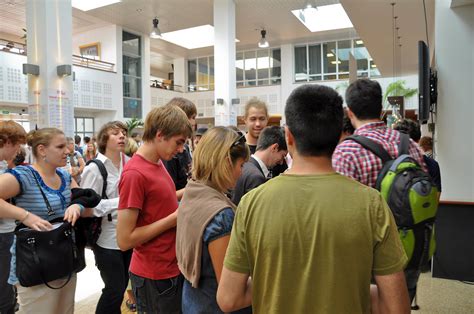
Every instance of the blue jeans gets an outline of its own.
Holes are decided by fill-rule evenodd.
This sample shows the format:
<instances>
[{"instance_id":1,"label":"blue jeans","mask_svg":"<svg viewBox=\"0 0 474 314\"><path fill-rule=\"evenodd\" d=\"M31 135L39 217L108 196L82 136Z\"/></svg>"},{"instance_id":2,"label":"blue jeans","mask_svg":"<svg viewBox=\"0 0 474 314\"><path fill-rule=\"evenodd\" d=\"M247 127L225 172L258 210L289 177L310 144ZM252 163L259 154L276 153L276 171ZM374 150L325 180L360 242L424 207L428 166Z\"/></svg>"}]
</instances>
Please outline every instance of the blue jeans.
<instances>
[{"instance_id":1,"label":"blue jeans","mask_svg":"<svg viewBox=\"0 0 474 314\"><path fill-rule=\"evenodd\" d=\"M119 250L107 249L100 247L96 245L93 250L94 252L96 263L105 286L102 290L102 293L97 304L96 313L119 314L121 313L121 306L128 283L129 278L128 271L131 259L132 250L123 252Z\"/></svg>"},{"instance_id":2,"label":"blue jeans","mask_svg":"<svg viewBox=\"0 0 474 314\"><path fill-rule=\"evenodd\" d=\"M16 304L16 300L14 287L7 282L9 277L10 269L11 256L10 249L12 245L14 233L10 232L8 233L0 233L0 314L9 314L14 313L14 309Z\"/></svg>"},{"instance_id":3,"label":"blue jeans","mask_svg":"<svg viewBox=\"0 0 474 314\"><path fill-rule=\"evenodd\" d=\"M138 313L144 313L177 314L181 314L181 303L183 282L184 278L181 274L175 277L161 280L154 280L137 276L130 272L130 278L134 295L136 300Z\"/></svg>"},{"instance_id":4,"label":"blue jeans","mask_svg":"<svg viewBox=\"0 0 474 314\"><path fill-rule=\"evenodd\" d=\"M417 283L420 275L421 271L420 269L413 268L411 269L405 269L405 274L408 291L410 299L410 303L412 302L416 294Z\"/></svg>"}]
</instances>

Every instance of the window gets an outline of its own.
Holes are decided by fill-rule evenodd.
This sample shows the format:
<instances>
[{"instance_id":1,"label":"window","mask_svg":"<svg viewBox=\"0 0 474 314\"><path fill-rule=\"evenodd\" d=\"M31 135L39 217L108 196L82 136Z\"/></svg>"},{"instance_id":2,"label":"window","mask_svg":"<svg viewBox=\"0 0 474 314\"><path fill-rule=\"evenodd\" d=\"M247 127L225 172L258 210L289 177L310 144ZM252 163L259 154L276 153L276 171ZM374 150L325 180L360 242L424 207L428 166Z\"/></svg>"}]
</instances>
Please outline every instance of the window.
<instances>
[{"instance_id":1,"label":"window","mask_svg":"<svg viewBox=\"0 0 474 314\"><path fill-rule=\"evenodd\" d=\"M75 122L75 135L79 135L82 139L86 136L90 137L91 139L94 135L95 131L94 121L95 123L94 118L82 117L76 117L74 118Z\"/></svg>"},{"instance_id":2,"label":"window","mask_svg":"<svg viewBox=\"0 0 474 314\"><path fill-rule=\"evenodd\" d=\"M134 118L132 117L142 118L142 89L141 64L142 60L141 53L141 37L124 31L122 38L122 44L123 58L122 62L123 68L123 109L125 118Z\"/></svg>"},{"instance_id":3,"label":"window","mask_svg":"<svg viewBox=\"0 0 474 314\"><path fill-rule=\"evenodd\" d=\"M281 83L281 54L280 49L261 49L241 52L236 53L236 87L253 86L261 86L279 84ZM188 91L214 90L214 56L202 57L196 59L188 60Z\"/></svg>"},{"instance_id":4,"label":"window","mask_svg":"<svg viewBox=\"0 0 474 314\"><path fill-rule=\"evenodd\" d=\"M357 77L368 77L381 76L375 65L371 65L369 74L369 64L370 56L361 39L356 39L350 40L344 40L299 46L294 46L294 82L301 82L327 80L346 79L349 77L349 57L351 52L354 56L357 64Z\"/></svg>"}]
</instances>

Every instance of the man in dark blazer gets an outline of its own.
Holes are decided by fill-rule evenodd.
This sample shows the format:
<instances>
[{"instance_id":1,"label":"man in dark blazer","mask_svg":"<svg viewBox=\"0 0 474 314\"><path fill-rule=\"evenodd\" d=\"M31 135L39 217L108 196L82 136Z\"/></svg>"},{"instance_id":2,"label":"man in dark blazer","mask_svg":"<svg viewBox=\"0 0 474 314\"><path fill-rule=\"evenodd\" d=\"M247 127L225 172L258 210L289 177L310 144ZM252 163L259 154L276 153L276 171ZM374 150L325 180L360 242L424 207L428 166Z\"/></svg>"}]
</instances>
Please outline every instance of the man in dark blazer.
<instances>
[{"instance_id":1,"label":"man in dark blazer","mask_svg":"<svg viewBox=\"0 0 474 314\"><path fill-rule=\"evenodd\" d=\"M237 205L246 193L264 183L270 178L270 169L276 165L282 163L288 152L283 129L277 126L271 126L262 130L258 139L256 151L243 166L242 173L236 184L235 188L232 194L232 201Z\"/></svg>"}]
</instances>

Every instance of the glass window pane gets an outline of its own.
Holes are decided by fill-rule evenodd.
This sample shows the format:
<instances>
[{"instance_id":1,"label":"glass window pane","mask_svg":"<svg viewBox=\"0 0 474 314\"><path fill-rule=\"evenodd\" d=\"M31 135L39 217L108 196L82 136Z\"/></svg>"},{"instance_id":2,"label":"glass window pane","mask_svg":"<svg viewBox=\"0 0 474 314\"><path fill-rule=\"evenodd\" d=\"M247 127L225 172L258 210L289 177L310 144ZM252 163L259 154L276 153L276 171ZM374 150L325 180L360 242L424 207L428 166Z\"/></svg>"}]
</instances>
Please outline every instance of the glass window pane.
<instances>
[{"instance_id":1,"label":"glass window pane","mask_svg":"<svg viewBox=\"0 0 474 314\"><path fill-rule=\"evenodd\" d=\"M124 97L137 98L141 98L141 79L130 77L124 76L123 79L123 93Z\"/></svg>"},{"instance_id":2,"label":"glass window pane","mask_svg":"<svg viewBox=\"0 0 474 314\"><path fill-rule=\"evenodd\" d=\"M124 98L124 117L127 118L134 118L132 117L142 118L142 109L141 100L133 99L128 99Z\"/></svg>"},{"instance_id":3,"label":"glass window pane","mask_svg":"<svg viewBox=\"0 0 474 314\"><path fill-rule=\"evenodd\" d=\"M92 118L84 118L85 126L85 127L84 131L89 132L94 132L94 119Z\"/></svg>"},{"instance_id":4,"label":"glass window pane","mask_svg":"<svg viewBox=\"0 0 474 314\"><path fill-rule=\"evenodd\" d=\"M271 80L270 84L274 85L281 84L281 79L279 78L275 78L271 79Z\"/></svg>"},{"instance_id":5,"label":"glass window pane","mask_svg":"<svg viewBox=\"0 0 474 314\"><path fill-rule=\"evenodd\" d=\"M373 60L371 60L370 63L370 77L377 77L381 76L380 72L377 67Z\"/></svg>"},{"instance_id":6,"label":"glass window pane","mask_svg":"<svg viewBox=\"0 0 474 314\"><path fill-rule=\"evenodd\" d=\"M208 62L208 58L206 57L202 58L199 58L198 61L198 71L197 84L200 85L206 85L206 87L209 83L209 77L208 72L209 74Z\"/></svg>"},{"instance_id":7,"label":"glass window pane","mask_svg":"<svg viewBox=\"0 0 474 314\"><path fill-rule=\"evenodd\" d=\"M304 47L295 47L295 81L306 81L307 79L307 67L306 50L306 46L302 46Z\"/></svg>"},{"instance_id":8,"label":"glass window pane","mask_svg":"<svg viewBox=\"0 0 474 314\"><path fill-rule=\"evenodd\" d=\"M123 46L123 54L129 54L139 56L141 55L140 38L140 36L132 34L127 32L123 32L123 37L122 39L123 43L122 48Z\"/></svg>"},{"instance_id":9,"label":"glass window pane","mask_svg":"<svg viewBox=\"0 0 474 314\"><path fill-rule=\"evenodd\" d=\"M269 77L269 50L258 50L257 53L257 67L258 71L257 76L258 74L258 79L265 79Z\"/></svg>"},{"instance_id":10,"label":"glass window pane","mask_svg":"<svg viewBox=\"0 0 474 314\"><path fill-rule=\"evenodd\" d=\"M258 80L258 85L261 86L265 85L269 85L270 83L268 79L263 79L265 80Z\"/></svg>"},{"instance_id":11,"label":"glass window pane","mask_svg":"<svg viewBox=\"0 0 474 314\"><path fill-rule=\"evenodd\" d=\"M237 87L243 87L244 85L243 81L239 82L236 83Z\"/></svg>"},{"instance_id":12,"label":"glass window pane","mask_svg":"<svg viewBox=\"0 0 474 314\"><path fill-rule=\"evenodd\" d=\"M310 81L320 81L321 79L321 75L311 75L309 78Z\"/></svg>"},{"instance_id":13,"label":"glass window pane","mask_svg":"<svg viewBox=\"0 0 474 314\"><path fill-rule=\"evenodd\" d=\"M336 80L337 78L335 74L333 75L325 75L323 76L323 80Z\"/></svg>"},{"instance_id":14,"label":"glass window pane","mask_svg":"<svg viewBox=\"0 0 474 314\"><path fill-rule=\"evenodd\" d=\"M349 72L349 55L351 51L351 40L346 40L342 41L338 41L338 60L339 66L338 71L341 72Z\"/></svg>"},{"instance_id":15,"label":"glass window pane","mask_svg":"<svg viewBox=\"0 0 474 314\"><path fill-rule=\"evenodd\" d=\"M317 45L310 46L308 47L309 51L309 74L321 74L321 45L319 44Z\"/></svg>"},{"instance_id":16,"label":"glass window pane","mask_svg":"<svg viewBox=\"0 0 474 314\"><path fill-rule=\"evenodd\" d=\"M244 79L244 71L243 73L244 67L243 54L242 52L238 52L237 54L236 52L236 81L243 81Z\"/></svg>"},{"instance_id":17,"label":"glass window pane","mask_svg":"<svg viewBox=\"0 0 474 314\"><path fill-rule=\"evenodd\" d=\"M368 64L369 54L362 40L358 39L357 39L355 40L354 41L354 56L356 60L357 64L358 76L360 75L359 71L368 71Z\"/></svg>"},{"instance_id":18,"label":"glass window pane","mask_svg":"<svg viewBox=\"0 0 474 314\"><path fill-rule=\"evenodd\" d=\"M188 63L188 85L191 89L192 88L197 84L196 77L196 66L197 60L193 59L195 60L189 60Z\"/></svg>"},{"instance_id":19,"label":"glass window pane","mask_svg":"<svg viewBox=\"0 0 474 314\"><path fill-rule=\"evenodd\" d=\"M76 132L83 132L84 130L84 118L76 118Z\"/></svg>"},{"instance_id":20,"label":"glass window pane","mask_svg":"<svg viewBox=\"0 0 474 314\"><path fill-rule=\"evenodd\" d=\"M123 58L123 73L129 75L137 76L141 77L141 58L139 57L132 57L124 55Z\"/></svg>"},{"instance_id":21,"label":"glass window pane","mask_svg":"<svg viewBox=\"0 0 474 314\"><path fill-rule=\"evenodd\" d=\"M271 77L281 77L281 50L279 49L273 49L272 52L270 59L271 75Z\"/></svg>"},{"instance_id":22,"label":"glass window pane","mask_svg":"<svg viewBox=\"0 0 474 314\"><path fill-rule=\"evenodd\" d=\"M245 86L256 86L256 81L246 81L245 84Z\"/></svg>"},{"instance_id":23,"label":"glass window pane","mask_svg":"<svg viewBox=\"0 0 474 314\"><path fill-rule=\"evenodd\" d=\"M245 80L255 80L256 78L256 52L254 51L249 51L244 53L245 60L244 64L245 70ZM255 81L254 84L255 86Z\"/></svg>"},{"instance_id":24,"label":"glass window pane","mask_svg":"<svg viewBox=\"0 0 474 314\"><path fill-rule=\"evenodd\" d=\"M329 43L324 43L323 46L323 72L326 73L336 73L336 42L331 42Z\"/></svg>"},{"instance_id":25,"label":"glass window pane","mask_svg":"<svg viewBox=\"0 0 474 314\"><path fill-rule=\"evenodd\" d=\"M209 58L209 81L210 89L214 89L214 57L212 56L210 57Z\"/></svg>"}]
</instances>

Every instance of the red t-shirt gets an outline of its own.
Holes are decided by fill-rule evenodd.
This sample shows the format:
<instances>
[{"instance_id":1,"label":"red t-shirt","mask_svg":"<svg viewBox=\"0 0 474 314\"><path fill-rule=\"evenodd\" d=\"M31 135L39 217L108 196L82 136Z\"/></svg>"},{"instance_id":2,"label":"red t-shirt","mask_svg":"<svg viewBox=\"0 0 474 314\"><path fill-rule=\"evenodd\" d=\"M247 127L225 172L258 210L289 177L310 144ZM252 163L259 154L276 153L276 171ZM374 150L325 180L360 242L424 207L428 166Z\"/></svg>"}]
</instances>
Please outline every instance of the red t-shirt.
<instances>
[{"instance_id":1,"label":"red t-shirt","mask_svg":"<svg viewBox=\"0 0 474 314\"><path fill-rule=\"evenodd\" d=\"M119 209L135 208L139 210L136 227L145 226L164 218L177 210L178 203L174 184L162 162L154 163L148 161L136 153L125 166L119 185ZM177 265L175 246L176 238L176 228L172 228L163 233L151 240L134 248L130 267L130 271L134 274L146 278L154 280L166 279L177 276L180 272Z\"/></svg>"}]
</instances>

